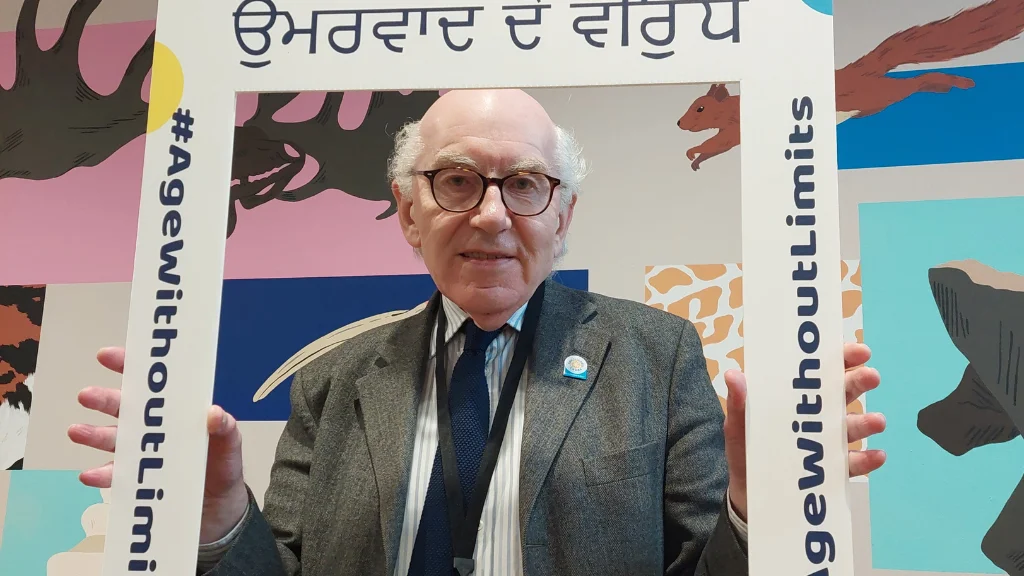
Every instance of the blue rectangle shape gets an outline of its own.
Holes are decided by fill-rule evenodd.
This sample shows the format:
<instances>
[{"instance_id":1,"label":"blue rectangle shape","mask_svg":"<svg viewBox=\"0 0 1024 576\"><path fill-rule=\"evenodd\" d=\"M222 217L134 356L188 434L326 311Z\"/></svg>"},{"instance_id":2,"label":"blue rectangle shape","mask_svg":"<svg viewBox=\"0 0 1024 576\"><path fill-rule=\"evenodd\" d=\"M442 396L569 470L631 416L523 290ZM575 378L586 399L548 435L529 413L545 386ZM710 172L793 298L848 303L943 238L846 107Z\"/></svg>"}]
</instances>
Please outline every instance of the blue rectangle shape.
<instances>
[{"instance_id":1,"label":"blue rectangle shape","mask_svg":"<svg viewBox=\"0 0 1024 576\"><path fill-rule=\"evenodd\" d=\"M942 72L967 78L974 82L974 86L967 89L954 88L948 93L916 93L874 115L845 121L837 127L839 169L854 169L1024 159L1024 107L1020 107L1021 95L1024 91L1024 62L891 73L886 76L894 78L916 77L928 72Z\"/></svg>"},{"instance_id":2,"label":"blue rectangle shape","mask_svg":"<svg viewBox=\"0 0 1024 576\"><path fill-rule=\"evenodd\" d=\"M887 452L887 464L870 476L870 510L873 569L991 574L1003 574L982 552L980 543L1021 478L1024 442L1020 437L1005 443L986 446L957 457L946 452L917 428L918 411L945 397L959 385L967 361L948 336L933 299L927 269L950 261L972 259L1004 272L1024 274L1024 231L1020 225L1024 213L1024 197L860 204L860 225L864 339L873 352L869 364L880 370L882 386L866 395L866 406L886 415L887 430L870 441L870 447Z\"/></svg>"},{"instance_id":3,"label":"blue rectangle shape","mask_svg":"<svg viewBox=\"0 0 1024 576\"><path fill-rule=\"evenodd\" d=\"M348 324L384 312L408 310L428 300L437 288L428 274L405 275L316 278L228 280L224 282L213 401L240 421L286 421L290 411L289 392L291 377L285 380L266 397L253 403L253 396L267 378L300 349L321 337ZM564 285L583 290L588 290L588 272L584 270L557 271L553 279Z\"/></svg>"}]
</instances>

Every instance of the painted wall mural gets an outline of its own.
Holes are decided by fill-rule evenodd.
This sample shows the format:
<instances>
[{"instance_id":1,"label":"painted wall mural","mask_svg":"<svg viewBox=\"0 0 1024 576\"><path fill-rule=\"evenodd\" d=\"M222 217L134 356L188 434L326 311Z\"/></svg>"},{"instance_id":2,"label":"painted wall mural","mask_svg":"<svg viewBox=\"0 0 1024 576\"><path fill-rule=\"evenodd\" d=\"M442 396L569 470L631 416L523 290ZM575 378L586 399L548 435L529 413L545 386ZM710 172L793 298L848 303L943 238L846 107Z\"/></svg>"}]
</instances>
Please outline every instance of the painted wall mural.
<instances>
[{"instance_id":1,"label":"painted wall mural","mask_svg":"<svg viewBox=\"0 0 1024 576\"><path fill-rule=\"evenodd\" d=\"M1020 519L1024 517L1024 450L1018 364L1022 344L1020 230L1024 140L1024 0L938 0L910 5L882 0L835 0L844 337L870 345L885 385L851 409L883 411L888 429L870 442L890 455L885 468L852 484L858 576L904 573L928 576L1024 575ZM176 66L154 36L155 0L16 0L0 4L0 215L0 413L0 574L54 576L99 574L107 493L80 485L78 471L104 463L108 456L77 448L66 438L67 426L92 417L76 404L76 392L86 385L119 386L120 381L95 364L96 349L123 342L129 299L148 114L169 115L160 99L151 99L151 68ZM215 400L240 417L247 476L259 501L287 413L290 377L305 363L365 329L417 310L433 290L433 282L398 230L385 170L394 132L403 121L418 117L444 90L238 94ZM713 386L725 397L724 370L743 367L743 261L739 240L740 84L533 90L555 120L574 129L593 165L573 226L562 283L649 304L692 320L701 334Z\"/></svg>"},{"instance_id":2,"label":"painted wall mural","mask_svg":"<svg viewBox=\"0 0 1024 576\"><path fill-rule=\"evenodd\" d=\"M1024 374L1021 370L1021 355L1024 345L1024 274L1002 272L974 259L945 263L928 269L928 278L939 316L953 344L968 362L958 386L947 396L919 411L918 429L950 454L961 456L974 449L990 444L1007 442L1019 437L1024 421ZM980 543L986 557L1009 574L1024 574L1024 469L1022 478Z\"/></svg>"},{"instance_id":3,"label":"painted wall mural","mask_svg":"<svg viewBox=\"0 0 1024 576\"><path fill-rule=\"evenodd\" d=\"M982 4L961 9L947 17L907 28L894 33L861 57L835 71L837 124L876 115L919 94L947 94L956 90L971 90L981 84L986 95L992 90L1006 90L1020 85L1019 69L1002 71L1007 75L992 76L989 70L938 71L910 72L900 69L912 65L946 63L962 57L981 53L1018 38L1024 31L1024 0L990 0ZM727 152L740 144L738 95L730 95L722 84L712 84L707 94L693 101L676 124L681 130L696 132L717 130L716 134L686 153L692 162L691 167L695 172L705 160ZM943 104L916 98L892 114L913 114L910 108L928 103L953 112L965 101L961 98L949 99ZM844 153L841 131L840 168L867 167L849 165L853 157ZM1006 144L1020 158L1024 153L1024 145ZM929 108L926 114L937 121L935 108ZM987 121L981 128L994 137Z\"/></svg>"},{"instance_id":4,"label":"painted wall mural","mask_svg":"<svg viewBox=\"0 0 1024 576\"><path fill-rule=\"evenodd\" d=\"M77 0L70 10L64 27L52 47L43 50L36 38L36 23L40 0L25 0L22 5L15 33L15 68L12 88L0 90L0 109L6 112L0 116L0 179L19 178L36 181L55 179L78 167L94 167L105 161L130 141L146 133L148 104L143 97L143 87L152 66L155 35L153 30L135 52L112 93L100 94L86 81L80 66L80 45L87 21L103 0Z\"/></svg>"},{"instance_id":5,"label":"painted wall mural","mask_svg":"<svg viewBox=\"0 0 1024 576\"><path fill-rule=\"evenodd\" d=\"M728 392L724 378L725 372L732 369L743 370L743 287L742 264L716 264L647 266L645 276L645 303L692 321L701 337L710 377L725 411ZM843 260L841 264L843 288L842 297L844 342L863 342L861 294L859 262ZM864 413L867 399L863 398L850 405L850 413ZM867 443L863 440L852 444L850 448L856 450L864 449ZM858 483L865 478L857 478Z\"/></svg>"},{"instance_id":6,"label":"painted wall mural","mask_svg":"<svg viewBox=\"0 0 1024 576\"><path fill-rule=\"evenodd\" d=\"M1020 249L1019 223L1024 210L1024 196L862 204L860 210L865 339L875 352L877 368L898 384L871 392L871 405L886 413L891 427L872 444L888 452L893 470L880 470L872 476L870 500L874 564L888 569L949 571L1024 576L1024 442L1019 433L1024 420L1024 372L1021 360L1024 316L1024 254Z\"/></svg>"},{"instance_id":7,"label":"painted wall mural","mask_svg":"<svg viewBox=\"0 0 1024 576\"><path fill-rule=\"evenodd\" d=\"M33 392L46 288L42 286L0 286L0 470L14 470L23 468L24 453L33 396Z\"/></svg>"},{"instance_id":8,"label":"painted wall mural","mask_svg":"<svg viewBox=\"0 0 1024 576\"><path fill-rule=\"evenodd\" d=\"M271 200L299 202L327 190L339 190L363 199L388 202L387 208L375 217L382 220L395 213L396 205L386 176L387 160L393 148L395 131L402 124L420 118L439 96L439 92L416 91L407 95L396 92L345 93L333 92L322 94L322 103L314 115L301 121L284 122L276 116L301 95L296 93L277 93L259 94L255 113L236 129L233 155L231 205L229 213L228 235L232 233L236 224L235 200L243 209L252 209ZM347 116L342 116L342 105L346 98L365 100L365 95L370 99L346 107ZM313 166L312 174L301 180L297 178L307 165Z\"/></svg>"},{"instance_id":9,"label":"painted wall mural","mask_svg":"<svg viewBox=\"0 0 1024 576\"><path fill-rule=\"evenodd\" d=\"M9 58L0 60L0 174L0 207L16 208L23 217L7 223L0 239L1 284L127 281L131 280L147 116L150 111L151 70L154 65L173 70L177 62L154 38L154 21L120 22L86 25L102 6L119 0L75 0L61 28L32 31L41 9L53 10L46 0L22 1L11 33L0 31L0 39L13 47ZM339 269L365 274L419 273L425 271L386 218L394 214L394 201L386 177L387 161L397 126L422 114L441 92L352 92L244 94L238 96L231 185L226 270L227 278L329 276ZM348 237L378 246L382 252L335 250L330 247ZM161 101L153 114L168 117L174 111ZM162 90L181 92L172 74ZM270 202L292 206L258 210ZM103 232L96 231L96 220L102 220ZM64 204L64 210L52 210L55 203Z\"/></svg>"}]
</instances>

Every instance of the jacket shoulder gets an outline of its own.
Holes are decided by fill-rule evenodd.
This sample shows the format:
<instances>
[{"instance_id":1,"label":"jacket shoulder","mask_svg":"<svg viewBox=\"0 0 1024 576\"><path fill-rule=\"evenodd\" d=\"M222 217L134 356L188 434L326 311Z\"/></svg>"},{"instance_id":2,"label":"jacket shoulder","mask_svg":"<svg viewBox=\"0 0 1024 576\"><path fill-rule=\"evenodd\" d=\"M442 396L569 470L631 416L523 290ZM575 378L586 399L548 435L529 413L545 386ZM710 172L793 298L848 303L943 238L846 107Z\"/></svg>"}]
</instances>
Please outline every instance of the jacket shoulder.
<instances>
[{"instance_id":1,"label":"jacket shoulder","mask_svg":"<svg viewBox=\"0 0 1024 576\"><path fill-rule=\"evenodd\" d=\"M594 322L600 331L604 332L637 355L656 365L675 364L680 358L703 361L703 346L696 326L688 319L637 301L561 286L555 289L557 305L570 314L577 314L584 323Z\"/></svg>"},{"instance_id":2,"label":"jacket shoulder","mask_svg":"<svg viewBox=\"0 0 1024 576\"><path fill-rule=\"evenodd\" d=\"M654 338L662 340L670 340L674 344L682 337L697 336L696 328L690 320L655 307L634 300L604 295L594 292L578 291L594 306L605 325L612 330L622 331L626 334L644 339Z\"/></svg>"}]
</instances>

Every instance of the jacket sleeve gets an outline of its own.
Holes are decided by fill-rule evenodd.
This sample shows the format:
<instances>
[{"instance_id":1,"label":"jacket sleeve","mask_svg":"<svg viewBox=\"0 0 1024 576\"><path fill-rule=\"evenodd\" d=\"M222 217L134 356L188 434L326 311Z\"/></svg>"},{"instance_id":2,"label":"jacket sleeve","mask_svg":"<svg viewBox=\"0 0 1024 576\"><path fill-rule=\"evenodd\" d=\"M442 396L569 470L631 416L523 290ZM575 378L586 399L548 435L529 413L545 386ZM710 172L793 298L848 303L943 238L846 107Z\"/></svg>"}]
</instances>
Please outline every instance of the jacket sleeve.
<instances>
[{"instance_id":1,"label":"jacket sleeve","mask_svg":"<svg viewBox=\"0 0 1024 576\"><path fill-rule=\"evenodd\" d=\"M701 342L693 324L684 320L674 362L669 398L664 505L665 573L672 576L745 576L749 573L746 547L731 523L727 498L728 470L725 457L724 414L709 377Z\"/></svg>"},{"instance_id":2,"label":"jacket sleeve","mask_svg":"<svg viewBox=\"0 0 1024 576\"><path fill-rule=\"evenodd\" d=\"M294 375L290 392L291 412L278 444L269 484L264 500L264 510L260 510L251 493L249 509L240 531L228 550L207 576L232 576L238 574L253 576L296 576L301 573L302 561L303 521L302 514L309 488L309 472L319 420L311 410L306 393L304 371L300 370Z\"/></svg>"}]
</instances>

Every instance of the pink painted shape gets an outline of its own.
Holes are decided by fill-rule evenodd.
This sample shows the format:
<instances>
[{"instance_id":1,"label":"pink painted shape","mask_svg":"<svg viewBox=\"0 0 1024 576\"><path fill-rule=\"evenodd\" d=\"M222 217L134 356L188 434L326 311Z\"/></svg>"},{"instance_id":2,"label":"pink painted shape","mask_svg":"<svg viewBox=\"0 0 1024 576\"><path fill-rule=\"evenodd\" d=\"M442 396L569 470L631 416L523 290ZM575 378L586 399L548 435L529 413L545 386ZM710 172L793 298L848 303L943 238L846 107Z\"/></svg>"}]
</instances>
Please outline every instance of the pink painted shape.
<instances>
[{"instance_id":1,"label":"pink painted shape","mask_svg":"<svg viewBox=\"0 0 1024 576\"><path fill-rule=\"evenodd\" d=\"M0 214L4 215L0 236L0 284L38 284L112 282L130 281L132 276L144 152L144 137L139 137L96 168L78 168L57 179L42 182L11 179L0 180Z\"/></svg>"},{"instance_id":2,"label":"pink painted shape","mask_svg":"<svg viewBox=\"0 0 1024 576\"><path fill-rule=\"evenodd\" d=\"M353 130L358 128L362 123L367 113L373 95L373 91L349 91L344 94L339 110L338 121L340 127L346 130Z\"/></svg>"},{"instance_id":3,"label":"pink painted shape","mask_svg":"<svg viewBox=\"0 0 1024 576\"><path fill-rule=\"evenodd\" d=\"M310 119L319 111L323 104L326 92L302 92L286 105L277 111L273 117L274 121L285 123L302 122ZM372 91L347 91L343 96L337 119L340 127L346 130L352 130L357 129L365 118L372 96ZM236 125L240 125L253 116L255 112L258 97L257 93L239 93L236 98Z\"/></svg>"},{"instance_id":4,"label":"pink painted shape","mask_svg":"<svg viewBox=\"0 0 1024 576\"><path fill-rule=\"evenodd\" d=\"M245 92L236 94L236 112L235 125L240 126L255 114L257 104L258 94Z\"/></svg>"},{"instance_id":5,"label":"pink painted shape","mask_svg":"<svg viewBox=\"0 0 1024 576\"><path fill-rule=\"evenodd\" d=\"M284 123L298 123L311 119L322 106L327 92L306 92L300 93L296 96L287 104L281 108L273 115L272 119L277 122Z\"/></svg>"},{"instance_id":6,"label":"pink painted shape","mask_svg":"<svg viewBox=\"0 0 1024 576\"><path fill-rule=\"evenodd\" d=\"M60 178L39 182L14 179L0 180L0 215L5 216L0 232L0 284L131 282L136 238L145 136L140 136L95 168L76 168ZM358 199L337 191L328 191L300 203L272 202L252 210L239 210L237 230L227 244L225 277L230 278L263 278L401 274L426 272L421 261L410 252L394 216L382 221L373 220L384 208L384 203ZM109 94L116 89L129 62L155 25L150 21L87 27L83 35L80 58L83 77L98 93ZM0 33L0 85L10 88L14 77L14 32ZM239 94L236 110L236 126L251 116L255 108L256 94ZM339 117L346 127L361 121L359 107L361 92L344 105ZM45 48L53 45L61 30L41 30L37 35Z\"/></svg>"},{"instance_id":7,"label":"pink painted shape","mask_svg":"<svg viewBox=\"0 0 1024 576\"><path fill-rule=\"evenodd\" d=\"M407 274L426 272L423 263L413 255L402 234L396 216L381 221L373 220L387 205L383 202L373 202L356 198L338 191L327 191L298 203L279 202L269 203L252 210L238 210L238 225L228 243L225 278L264 278Z\"/></svg>"},{"instance_id":8,"label":"pink painted shape","mask_svg":"<svg viewBox=\"0 0 1024 576\"><path fill-rule=\"evenodd\" d=\"M320 164L316 159L311 156L306 156L304 160L302 168L284 188L284 192L292 191L298 189L312 180L320 170ZM298 154L294 149L287 145L285 147L287 153L292 156L297 158Z\"/></svg>"}]
</instances>

